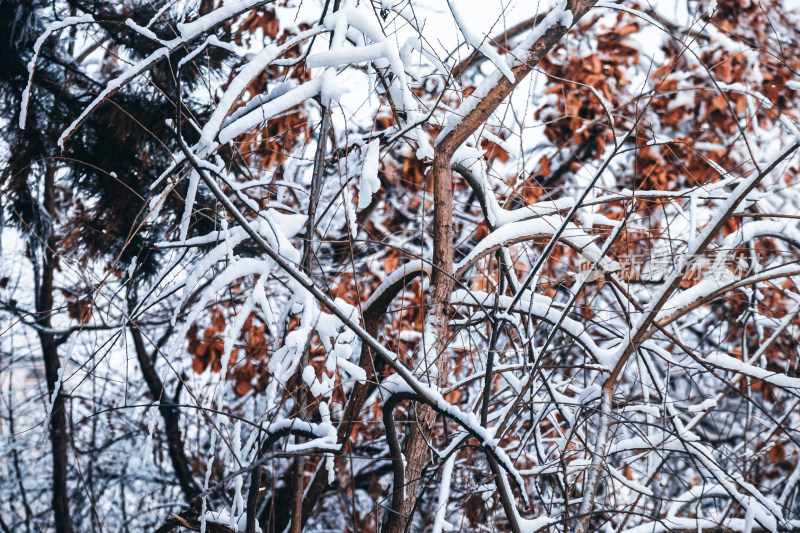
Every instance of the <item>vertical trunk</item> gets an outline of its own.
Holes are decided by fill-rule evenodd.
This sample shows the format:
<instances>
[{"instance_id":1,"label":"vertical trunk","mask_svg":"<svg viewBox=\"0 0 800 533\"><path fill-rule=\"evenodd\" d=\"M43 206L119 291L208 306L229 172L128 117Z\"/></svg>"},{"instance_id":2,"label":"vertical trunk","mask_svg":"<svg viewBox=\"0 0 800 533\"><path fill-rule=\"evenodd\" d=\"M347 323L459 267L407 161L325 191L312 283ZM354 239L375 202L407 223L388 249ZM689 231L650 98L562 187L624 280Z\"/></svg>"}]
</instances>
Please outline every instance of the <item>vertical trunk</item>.
<instances>
[{"instance_id":1,"label":"vertical trunk","mask_svg":"<svg viewBox=\"0 0 800 533\"><path fill-rule=\"evenodd\" d=\"M401 533L405 531L412 531L411 525L412 513L416 505L421 473L425 465L430 462L430 454L426 439L432 438L436 414L427 404L417 404L417 422L411 424L411 430L407 437L404 455L406 461L405 478L405 487L393 487L392 509L386 511L388 513L386 524L383 530L386 533Z\"/></svg>"},{"instance_id":2,"label":"vertical trunk","mask_svg":"<svg viewBox=\"0 0 800 533\"><path fill-rule=\"evenodd\" d=\"M292 493L291 500L292 510L290 527L289 529L290 533L300 533L302 529L302 499L304 487L304 480L305 462L303 457L300 456L296 458L293 467L294 469L292 477Z\"/></svg>"},{"instance_id":3,"label":"vertical trunk","mask_svg":"<svg viewBox=\"0 0 800 533\"><path fill-rule=\"evenodd\" d=\"M436 340L433 349L426 347L429 352L424 359L424 376L438 375L442 354L446 345L449 300L453 284L453 233L452 224L453 194L451 160L454 153L494 112L500 104L568 31L560 16L553 17L547 16L542 23L548 25L534 42L526 43L528 50L516 50L519 60L512 68L515 80L510 80L498 72L483 83L493 85L476 88L475 93L484 95L478 101L469 103L465 114L455 127L444 131L437 137L432 171L433 177L434 210L433 231L433 265L428 314L426 326L431 328ZM412 426L406 446L405 498L396 494L384 531L388 533L397 533L407 530L411 519L410 514L416 503L419 482L418 478L427 457L427 444L420 431L432 431L434 415L426 406L418 409L419 425ZM595 4L597 0L570 0L567 6L570 24L576 22ZM400 490L402 496L403 489L395 487L395 491Z\"/></svg>"},{"instance_id":4,"label":"vertical trunk","mask_svg":"<svg viewBox=\"0 0 800 533\"><path fill-rule=\"evenodd\" d=\"M57 394L51 398L59 380L60 361L54 335L49 331L38 330L44 363L49 396L48 401L52 399L53 403L51 412L49 433L52 451L52 501L56 533L72 533L73 529L70 516L67 487L67 449L68 441L65 406L65 397L60 386ZM37 323L44 328L52 328L51 316L53 309L53 285L56 260L55 248L57 244L51 222L49 234L41 236L45 241L42 256L41 277L37 299ZM45 171L44 196L44 207L51 221L55 221L55 190L54 179L56 167L50 165Z\"/></svg>"},{"instance_id":5,"label":"vertical trunk","mask_svg":"<svg viewBox=\"0 0 800 533\"><path fill-rule=\"evenodd\" d=\"M419 362L421 378L434 384L441 370L442 354L446 346L449 302L453 284L452 208L452 175L450 168L451 150L437 150L433 165L434 185L434 210L433 229L434 233L433 266L427 323L426 328L433 328L434 346L424 346L424 360ZM427 405L417 405L417 423L410 426L410 431L407 437L404 455L406 460L405 487L393 487L392 509L388 513L384 532L389 533L400 533L409 529L412 512L416 504L421 472L430 459L427 443L433 435L436 413Z\"/></svg>"}]
</instances>

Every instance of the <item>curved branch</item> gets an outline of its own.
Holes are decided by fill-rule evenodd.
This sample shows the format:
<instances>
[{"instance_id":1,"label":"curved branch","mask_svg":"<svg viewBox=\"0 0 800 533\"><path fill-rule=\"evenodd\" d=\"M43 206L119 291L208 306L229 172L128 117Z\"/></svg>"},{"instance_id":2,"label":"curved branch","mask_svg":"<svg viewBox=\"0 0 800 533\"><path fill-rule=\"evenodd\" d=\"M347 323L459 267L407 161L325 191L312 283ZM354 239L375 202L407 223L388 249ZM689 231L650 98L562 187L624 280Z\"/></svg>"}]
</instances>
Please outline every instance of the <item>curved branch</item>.
<instances>
[{"instance_id":1,"label":"curved branch","mask_svg":"<svg viewBox=\"0 0 800 533\"><path fill-rule=\"evenodd\" d=\"M515 483L526 500L526 492L517 473L511 469L507 463L499 457L496 451L497 447L486 442L485 435L480 435L470 426L436 404L429 403L427 399L416 394L407 392L398 392L389 397L384 404L382 411L387 440L392 456L393 472L393 491L392 506L387 512L397 515L399 509L403 507L407 500L404 495L405 487L404 462L394 422L394 410L399 403L405 400L409 400L424 404L442 416L455 422L476 439L481 442L481 447L486 454L495 477L498 491L512 531L516 533L521 532L517 517L517 513L507 487L500 477L500 467L515 479ZM410 523L410 516L404 518Z\"/></svg>"},{"instance_id":2,"label":"curved branch","mask_svg":"<svg viewBox=\"0 0 800 533\"><path fill-rule=\"evenodd\" d=\"M282 427L273 432L268 431L268 435L262 444L259 451L259 456L252 471L251 482L248 492L246 518L246 533L255 533L258 504L258 493L260 488L261 478L261 463L258 459L281 438L290 435L301 436L312 439L319 438L319 435L313 431L313 425L309 424L309 428L290 426Z\"/></svg>"}]
</instances>

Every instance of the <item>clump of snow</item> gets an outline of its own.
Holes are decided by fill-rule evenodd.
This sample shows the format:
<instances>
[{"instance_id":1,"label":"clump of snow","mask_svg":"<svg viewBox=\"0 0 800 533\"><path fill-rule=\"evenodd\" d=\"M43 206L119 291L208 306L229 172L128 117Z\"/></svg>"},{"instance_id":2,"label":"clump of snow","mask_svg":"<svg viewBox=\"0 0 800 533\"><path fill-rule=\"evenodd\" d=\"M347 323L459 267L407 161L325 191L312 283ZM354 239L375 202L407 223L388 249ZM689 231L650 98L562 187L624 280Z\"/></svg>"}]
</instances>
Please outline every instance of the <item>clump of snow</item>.
<instances>
[{"instance_id":1,"label":"clump of snow","mask_svg":"<svg viewBox=\"0 0 800 533\"><path fill-rule=\"evenodd\" d=\"M218 511L206 511L200 516L204 526L208 523L212 523L230 527L234 531L244 533L246 530L246 512L242 512L238 514L233 514L227 509L222 509ZM256 520L255 529L256 533L261 533L261 527Z\"/></svg>"},{"instance_id":2,"label":"clump of snow","mask_svg":"<svg viewBox=\"0 0 800 533\"><path fill-rule=\"evenodd\" d=\"M28 75L28 81L22 93L19 121L19 128L24 130L26 125L28 106L35 68L36 62L39 56L42 47L47 39L54 33L64 28L78 24L95 22L93 16L89 14L85 14L77 17L68 17L62 20L51 23L47 25L44 32L39 36L34 44L33 50L33 54L27 65Z\"/></svg>"},{"instance_id":3,"label":"clump of snow","mask_svg":"<svg viewBox=\"0 0 800 533\"><path fill-rule=\"evenodd\" d=\"M703 412L716 407L717 403L714 398L709 398L700 403L701 404L690 405L687 410L693 413Z\"/></svg>"},{"instance_id":4,"label":"clump of snow","mask_svg":"<svg viewBox=\"0 0 800 533\"><path fill-rule=\"evenodd\" d=\"M379 159L379 147L380 145L378 140L372 140L367 146L363 160L361 177L359 183L358 208L363 209L370 205L373 195L381 188L381 183L378 177Z\"/></svg>"},{"instance_id":5,"label":"clump of snow","mask_svg":"<svg viewBox=\"0 0 800 533\"><path fill-rule=\"evenodd\" d=\"M448 4L454 18L459 28L467 43L474 48L479 51L496 66L496 67L511 83L515 83L515 76L504 59L499 54L488 42L489 37L486 35L482 35L474 30L469 23L469 19L460 9L457 1L448 0Z\"/></svg>"}]
</instances>

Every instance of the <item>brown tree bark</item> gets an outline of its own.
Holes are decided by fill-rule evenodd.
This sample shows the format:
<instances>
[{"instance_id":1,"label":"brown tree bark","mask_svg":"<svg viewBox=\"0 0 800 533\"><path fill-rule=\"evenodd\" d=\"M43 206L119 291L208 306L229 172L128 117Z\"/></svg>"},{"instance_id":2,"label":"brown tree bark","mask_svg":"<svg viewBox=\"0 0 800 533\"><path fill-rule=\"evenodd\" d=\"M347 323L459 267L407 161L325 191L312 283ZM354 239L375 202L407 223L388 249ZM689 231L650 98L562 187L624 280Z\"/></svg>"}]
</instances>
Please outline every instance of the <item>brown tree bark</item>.
<instances>
[{"instance_id":1,"label":"brown tree bark","mask_svg":"<svg viewBox=\"0 0 800 533\"><path fill-rule=\"evenodd\" d=\"M513 82L504 76L499 76L497 83L468 111L459 123L436 140L432 172L433 176L434 209L433 232L433 268L429 300L428 319L435 329L437 364L446 346L449 302L453 284L453 253L452 204L453 194L451 160L454 153L491 115L502 102L569 30L559 21L545 30L526 52L527 57L511 69L515 77ZM400 533L407 530L411 519L410 515L416 504L420 473L428 455L426 438L431 430L435 416L430 408L424 406L418 410L419 425L412 425L406 443L405 455L406 459L405 488L394 487L396 497L384 528L385 533ZM572 23L577 22L598 0L569 0L568 8L572 15ZM515 523L514 516L508 516L513 530Z\"/></svg>"},{"instance_id":2,"label":"brown tree bark","mask_svg":"<svg viewBox=\"0 0 800 533\"><path fill-rule=\"evenodd\" d=\"M40 278L36 300L37 324L42 328L36 328L42 350L48 391L48 402L52 400L49 432L52 454L52 500L55 529L56 533L73 533L70 515L67 484L67 449L68 441L65 406L65 398L61 386L53 399L53 394L59 379L60 362L57 339L51 330L52 326L51 316L53 311L53 283L57 257L55 251L57 242L51 223L49 234L40 236L44 242ZM55 221L55 177L56 167L52 165L46 168L44 183L44 207L51 221Z\"/></svg>"}]
</instances>

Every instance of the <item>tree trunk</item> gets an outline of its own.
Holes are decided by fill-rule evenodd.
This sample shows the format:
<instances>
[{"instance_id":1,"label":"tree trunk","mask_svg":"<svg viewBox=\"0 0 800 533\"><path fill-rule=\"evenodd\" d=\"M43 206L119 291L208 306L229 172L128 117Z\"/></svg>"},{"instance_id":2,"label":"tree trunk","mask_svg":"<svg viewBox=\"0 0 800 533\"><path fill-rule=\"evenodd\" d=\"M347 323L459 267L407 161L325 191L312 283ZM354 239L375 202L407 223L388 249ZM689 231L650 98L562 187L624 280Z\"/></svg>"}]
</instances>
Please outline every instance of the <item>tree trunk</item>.
<instances>
[{"instance_id":1,"label":"tree trunk","mask_svg":"<svg viewBox=\"0 0 800 533\"><path fill-rule=\"evenodd\" d=\"M473 94L482 95L477 102L468 102L466 106L467 112L459 123L450 129L444 130L436 140L432 172L434 201L433 238L433 263L427 324L433 328L435 341L433 357L425 356L425 376L439 371L438 365L446 345L449 300L453 284L453 255L452 202L453 196L451 159L456 150L488 119L501 103L567 32L569 28L563 25L561 16L552 21L547 16L541 24L552 24L520 55L515 55L520 61L511 69L514 74L513 82L498 72L483 83L493 85L479 87ZM405 454L406 459L405 490L395 487L395 496L405 494L402 502L394 502L384 529L385 533L399 533L408 529L411 518L410 514L416 505L419 473L428 458L427 443L419 431L432 432L435 415L429 407L423 406L418 409L419 424L412 426L407 440ZM577 22L598 0L570 0L567 7L571 14L571 22Z\"/></svg>"},{"instance_id":2,"label":"tree trunk","mask_svg":"<svg viewBox=\"0 0 800 533\"><path fill-rule=\"evenodd\" d=\"M42 255L43 260L36 306L38 325L48 330L37 329L41 346L45 369L48 392L48 402L52 400L49 433L52 451L52 501L56 533L72 533L73 529L70 517L67 486L67 449L68 441L65 406L65 397L59 384L58 391L53 399L53 393L59 381L59 370L61 366L55 337L52 332L48 331L52 326L51 315L53 311L53 285L56 262L55 250L57 243L51 223L49 234L40 236L45 242ZM45 173L44 194L44 207L51 221L55 221L55 190L54 179L56 166L48 166Z\"/></svg>"}]
</instances>

